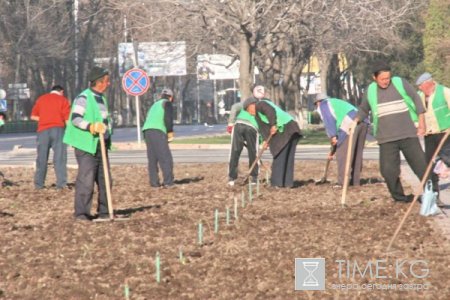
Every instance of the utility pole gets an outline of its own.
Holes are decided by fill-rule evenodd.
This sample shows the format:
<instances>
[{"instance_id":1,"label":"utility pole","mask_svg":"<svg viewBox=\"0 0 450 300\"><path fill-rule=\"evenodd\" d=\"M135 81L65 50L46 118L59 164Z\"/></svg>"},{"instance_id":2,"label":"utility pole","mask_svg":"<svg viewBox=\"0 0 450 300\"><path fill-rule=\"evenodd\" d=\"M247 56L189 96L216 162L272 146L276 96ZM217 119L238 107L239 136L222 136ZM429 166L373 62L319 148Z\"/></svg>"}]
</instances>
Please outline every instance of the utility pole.
<instances>
[{"instance_id":1,"label":"utility pole","mask_svg":"<svg viewBox=\"0 0 450 300\"><path fill-rule=\"evenodd\" d=\"M74 68L75 76L75 89L74 93L76 94L79 88L79 66L78 39L79 32L78 21L78 12L79 4L78 0L74 0L73 4L74 30L74 44L75 52L74 56L75 62L75 70Z\"/></svg>"},{"instance_id":2,"label":"utility pole","mask_svg":"<svg viewBox=\"0 0 450 300\"><path fill-rule=\"evenodd\" d=\"M128 94L126 94L126 104L127 114L126 118L127 120L127 125L130 125L131 123L131 113L130 102L130 98ZM128 43L128 37L127 20L127 16L128 15L124 14L124 21L123 19L124 25L124 42L127 43ZM126 54L126 49L124 52L124 67L126 64L125 65ZM122 70L125 72L128 70Z\"/></svg>"}]
</instances>

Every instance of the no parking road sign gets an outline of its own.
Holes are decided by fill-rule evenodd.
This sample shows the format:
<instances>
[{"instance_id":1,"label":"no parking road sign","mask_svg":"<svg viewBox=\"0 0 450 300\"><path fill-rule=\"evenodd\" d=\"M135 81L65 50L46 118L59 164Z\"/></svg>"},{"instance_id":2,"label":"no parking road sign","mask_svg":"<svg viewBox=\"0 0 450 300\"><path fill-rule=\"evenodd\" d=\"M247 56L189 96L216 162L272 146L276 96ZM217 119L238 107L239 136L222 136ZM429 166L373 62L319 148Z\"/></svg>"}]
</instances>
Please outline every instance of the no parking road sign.
<instances>
[{"instance_id":1,"label":"no parking road sign","mask_svg":"<svg viewBox=\"0 0 450 300\"><path fill-rule=\"evenodd\" d=\"M122 84L123 88L127 94L134 96L139 96L145 93L148 89L150 85L150 81L145 71L140 69L134 68L127 71L124 75L122 80Z\"/></svg>"}]
</instances>

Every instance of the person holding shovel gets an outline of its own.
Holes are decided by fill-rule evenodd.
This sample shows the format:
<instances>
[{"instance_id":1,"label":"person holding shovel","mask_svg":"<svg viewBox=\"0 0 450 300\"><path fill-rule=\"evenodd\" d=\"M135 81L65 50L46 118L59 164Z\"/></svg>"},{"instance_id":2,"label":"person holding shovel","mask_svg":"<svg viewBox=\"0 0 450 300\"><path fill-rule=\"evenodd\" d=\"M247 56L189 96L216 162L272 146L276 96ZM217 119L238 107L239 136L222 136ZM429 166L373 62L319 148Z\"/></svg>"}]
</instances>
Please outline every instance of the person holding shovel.
<instances>
[{"instance_id":1,"label":"person holding shovel","mask_svg":"<svg viewBox=\"0 0 450 300\"><path fill-rule=\"evenodd\" d=\"M245 110L255 117L258 124L259 130L265 140L263 146L263 150L269 147L273 158L271 180L271 186L279 188L287 187L290 188L294 187L294 167L296 146L301 137L301 133L297 122L287 113L270 101L265 99L259 101L254 97L247 98L243 105Z\"/></svg>"},{"instance_id":2,"label":"person holding shovel","mask_svg":"<svg viewBox=\"0 0 450 300\"><path fill-rule=\"evenodd\" d=\"M145 123L142 130L143 130L147 148L148 170L151 187L159 187L170 188L174 186L173 163L173 158L168 144L173 140L174 136L173 129L173 108L172 103L174 99L174 95L172 90L168 88L164 88L161 93L160 98L152 105L148 111ZM158 165L162 170L163 180L163 184L161 187L159 176Z\"/></svg>"},{"instance_id":3,"label":"person holding shovel","mask_svg":"<svg viewBox=\"0 0 450 300\"><path fill-rule=\"evenodd\" d=\"M108 104L104 93L110 84L109 71L99 67L94 67L90 72L88 76L90 87L77 96L74 101L72 106L71 113L64 137L63 142L75 148L75 155L78 165L78 172L75 185L75 209L74 216L76 220L85 220L89 221L95 218L90 214L95 182L98 188L98 196L97 217L101 219L105 219L109 218L108 204L106 191L105 174L103 166L103 160L106 160L109 169L109 159L107 154L103 157L99 140L100 136L104 136L105 146L109 149L111 144L112 124L108 108Z\"/></svg>"},{"instance_id":4,"label":"person holding shovel","mask_svg":"<svg viewBox=\"0 0 450 300\"><path fill-rule=\"evenodd\" d=\"M244 146L247 148L249 159L249 166L252 166L257 156L258 140L259 142L258 126L255 117L243 109L243 102L238 102L231 107L230 114L228 121L227 132L231 134L231 147L228 174L228 186L234 186L236 180L238 176L238 169L239 159ZM264 99L265 94L265 90L263 86L256 86L253 90L253 96L258 100ZM252 183L256 183L259 171L259 167L257 163L250 172Z\"/></svg>"},{"instance_id":5,"label":"person holding shovel","mask_svg":"<svg viewBox=\"0 0 450 300\"><path fill-rule=\"evenodd\" d=\"M393 199L400 202L410 202L414 199L414 195L405 195L400 179L400 152L402 153L411 168L419 179L423 179L427 166L425 156L417 136L423 136L426 131L424 114L425 110L418 94L408 81L396 76L392 77L390 66L382 61L374 63L372 71L374 80L368 87L358 111L357 121L366 119L371 111L372 115L373 133L379 145L380 156L379 161L381 174L385 180L390 193Z\"/></svg>"},{"instance_id":6,"label":"person holding shovel","mask_svg":"<svg viewBox=\"0 0 450 300\"><path fill-rule=\"evenodd\" d=\"M426 109L425 115L426 131L424 139L425 145L425 155L428 164L445 134L445 130L450 127L450 89L436 82L430 73L426 72L417 77L416 83L422 102ZM444 144L438 156L448 165L450 165L450 159L444 154L450 151L450 139L447 139ZM439 194L439 178L436 173L433 172L431 177L433 182L433 190ZM440 201L437 202L441 205Z\"/></svg>"},{"instance_id":7,"label":"person holding shovel","mask_svg":"<svg viewBox=\"0 0 450 300\"><path fill-rule=\"evenodd\" d=\"M348 102L340 99L331 98L324 93L319 93L316 97L315 103L318 112L324 124L327 135L330 139L330 144L334 147L328 158L330 161L336 153L338 169L338 181L334 188L340 188L343 186L345 174L345 167L347 152L352 150L352 157L350 161L351 170L350 185L360 186L360 174L362 169L363 155L363 151L368 128L367 122L360 122L356 127L354 132L352 145L349 150L349 141L348 137L350 128L354 122L357 114L357 108Z\"/></svg>"}]
</instances>

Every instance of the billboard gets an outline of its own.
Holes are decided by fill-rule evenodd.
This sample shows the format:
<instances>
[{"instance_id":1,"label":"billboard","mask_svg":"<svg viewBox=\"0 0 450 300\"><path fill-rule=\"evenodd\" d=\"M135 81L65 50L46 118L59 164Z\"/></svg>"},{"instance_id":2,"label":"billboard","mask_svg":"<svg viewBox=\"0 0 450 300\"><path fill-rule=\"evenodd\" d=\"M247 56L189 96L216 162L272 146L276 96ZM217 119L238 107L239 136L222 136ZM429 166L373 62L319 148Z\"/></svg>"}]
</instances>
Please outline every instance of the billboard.
<instances>
[{"instance_id":1,"label":"billboard","mask_svg":"<svg viewBox=\"0 0 450 300\"><path fill-rule=\"evenodd\" d=\"M197 76L198 80L210 80L233 79L239 79L239 60L233 60L232 56L221 54L203 54L197 56Z\"/></svg>"},{"instance_id":2,"label":"billboard","mask_svg":"<svg viewBox=\"0 0 450 300\"><path fill-rule=\"evenodd\" d=\"M177 42L143 42L137 44L137 67L146 71L149 76L175 76L186 75L186 45L184 41ZM132 43L119 43L118 48L118 56L119 70L121 77L128 70L134 67L134 61L135 57L134 48Z\"/></svg>"}]
</instances>

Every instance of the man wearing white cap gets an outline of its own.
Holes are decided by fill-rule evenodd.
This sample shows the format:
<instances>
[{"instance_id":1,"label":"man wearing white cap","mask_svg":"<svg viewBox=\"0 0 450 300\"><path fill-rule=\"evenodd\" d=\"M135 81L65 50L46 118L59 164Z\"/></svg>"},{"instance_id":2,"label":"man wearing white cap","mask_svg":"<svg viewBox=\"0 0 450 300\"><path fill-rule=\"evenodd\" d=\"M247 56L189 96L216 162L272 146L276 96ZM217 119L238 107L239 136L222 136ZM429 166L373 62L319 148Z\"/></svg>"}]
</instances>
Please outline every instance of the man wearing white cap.
<instances>
[{"instance_id":1,"label":"man wearing white cap","mask_svg":"<svg viewBox=\"0 0 450 300\"><path fill-rule=\"evenodd\" d=\"M426 131L424 141L425 139L425 153L428 164L445 133L443 132L450 127L450 89L436 82L430 73L426 72L417 77L416 84L420 90L419 94L426 109L425 115ZM447 139L439 155L448 166L450 163L448 156L450 145L450 139ZM433 189L438 192L439 190L438 179L437 175L433 173Z\"/></svg>"},{"instance_id":2,"label":"man wearing white cap","mask_svg":"<svg viewBox=\"0 0 450 300\"><path fill-rule=\"evenodd\" d=\"M228 174L228 186L234 186L234 182L237 178L238 174L238 166L240 155L245 145L247 149L249 160L249 167L252 165L256 158L257 154L257 147L259 138L258 131L258 125L254 116L253 116L243 109L243 101L235 104L231 107L228 123L227 132L231 134L231 147ZM259 101L265 97L265 90L263 86L259 85L254 87L253 92L253 97ZM256 164L251 173L252 182L256 182L259 170Z\"/></svg>"},{"instance_id":3,"label":"man wearing white cap","mask_svg":"<svg viewBox=\"0 0 450 300\"><path fill-rule=\"evenodd\" d=\"M338 167L338 183L336 187L342 187L344 183L345 171L345 163L348 150L348 138L349 130L357 115L357 108L348 102L340 99L331 98L324 93L320 93L316 97L315 103L319 114L324 124L326 132L330 140L331 145L334 147L336 155ZM367 122L361 122L356 126L352 145L352 151L350 185L360 186L360 174L362 169L363 153L368 127ZM330 160L334 153L330 153Z\"/></svg>"}]
</instances>

